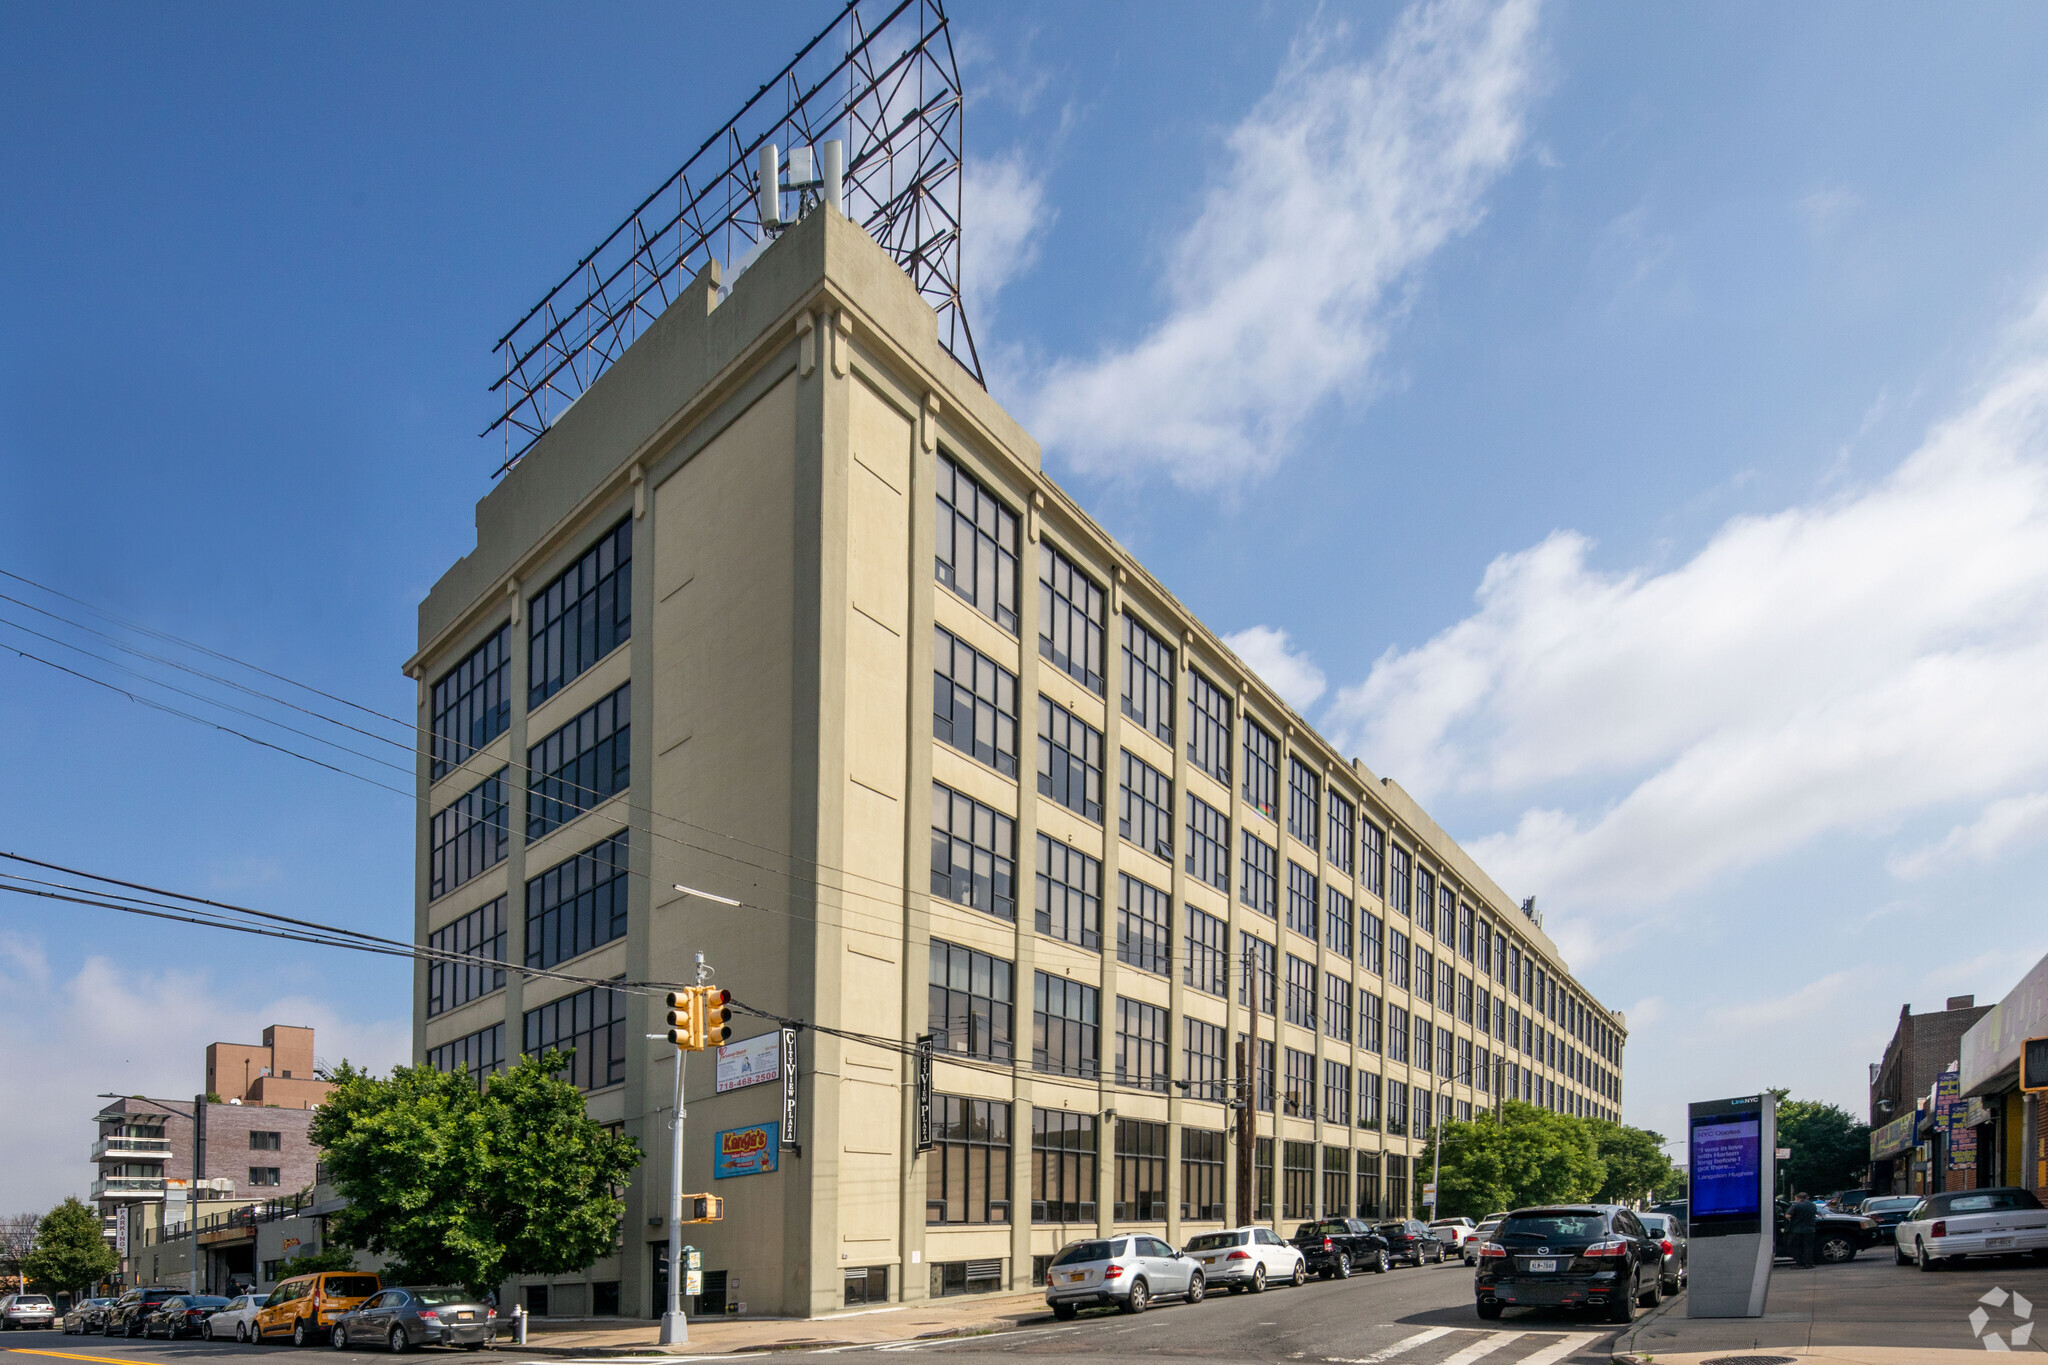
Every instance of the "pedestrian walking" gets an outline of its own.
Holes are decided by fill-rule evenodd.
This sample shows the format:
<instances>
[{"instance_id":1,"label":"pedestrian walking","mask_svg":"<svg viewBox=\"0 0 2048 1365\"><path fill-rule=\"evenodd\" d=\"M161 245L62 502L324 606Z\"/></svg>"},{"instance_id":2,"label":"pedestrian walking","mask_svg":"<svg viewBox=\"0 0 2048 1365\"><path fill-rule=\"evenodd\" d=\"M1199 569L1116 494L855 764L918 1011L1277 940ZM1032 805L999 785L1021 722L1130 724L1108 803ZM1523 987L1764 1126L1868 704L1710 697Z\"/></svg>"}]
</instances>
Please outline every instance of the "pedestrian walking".
<instances>
[{"instance_id":1,"label":"pedestrian walking","mask_svg":"<svg viewBox=\"0 0 2048 1365\"><path fill-rule=\"evenodd\" d=\"M1796 1266L1803 1268L1812 1268L1817 1228L1818 1210L1808 1192L1798 1192L1787 1213L1787 1228L1791 1254Z\"/></svg>"}]
</instances>

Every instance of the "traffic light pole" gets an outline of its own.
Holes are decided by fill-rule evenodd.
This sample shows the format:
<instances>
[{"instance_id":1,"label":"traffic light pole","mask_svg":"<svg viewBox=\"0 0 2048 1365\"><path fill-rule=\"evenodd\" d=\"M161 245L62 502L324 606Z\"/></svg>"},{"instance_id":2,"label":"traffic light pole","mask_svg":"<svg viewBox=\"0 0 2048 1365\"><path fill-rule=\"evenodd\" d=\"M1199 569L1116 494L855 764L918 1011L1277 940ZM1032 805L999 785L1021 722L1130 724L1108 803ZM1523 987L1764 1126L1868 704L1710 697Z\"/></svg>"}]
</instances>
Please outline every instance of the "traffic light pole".
<instances>
[{"instance_id":1,"label":"traffic light pole","mask_svg":"<svg viewBox=\"0 0 2048 1365\"><path fill-rule=\"evenodd\" d=\"M686 1272L682 1262L682 1199L685 1102L685 1051L678 1047L675 1056L675 1090L670 1169L667 1298L659 1338L660 1345L688 1344L689 1339L687 1321L682 1305L682 1289Z\"/></svg>"}]
</instances>

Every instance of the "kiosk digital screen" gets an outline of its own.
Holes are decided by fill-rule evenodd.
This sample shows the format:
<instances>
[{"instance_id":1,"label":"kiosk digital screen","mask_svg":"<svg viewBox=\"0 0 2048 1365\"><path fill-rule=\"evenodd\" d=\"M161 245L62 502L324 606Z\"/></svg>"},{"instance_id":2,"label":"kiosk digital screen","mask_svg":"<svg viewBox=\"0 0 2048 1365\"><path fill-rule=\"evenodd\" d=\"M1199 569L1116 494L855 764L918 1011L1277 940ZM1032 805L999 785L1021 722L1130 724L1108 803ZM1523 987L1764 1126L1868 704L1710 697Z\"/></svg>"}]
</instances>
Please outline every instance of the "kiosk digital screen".
<instances>
[{"instance_id":1,"label":"kiosk digital screen","mask_svg":"<svg viewBox=\"0 0 2048 1365\"><path fill-rule=\"evenodd\" d=\"M1697 1228L1711 1228L1718 1224L1722 1230L1734 1231L1730 1224L1759 1224L1762 1216L1761 1197L1763 1179L1760 1112L1733 1111L1715 1114L1696 1114L1691 1118L1689 1147L1690 1169L1690 1223Z\"/></svg>"}]
</instances>

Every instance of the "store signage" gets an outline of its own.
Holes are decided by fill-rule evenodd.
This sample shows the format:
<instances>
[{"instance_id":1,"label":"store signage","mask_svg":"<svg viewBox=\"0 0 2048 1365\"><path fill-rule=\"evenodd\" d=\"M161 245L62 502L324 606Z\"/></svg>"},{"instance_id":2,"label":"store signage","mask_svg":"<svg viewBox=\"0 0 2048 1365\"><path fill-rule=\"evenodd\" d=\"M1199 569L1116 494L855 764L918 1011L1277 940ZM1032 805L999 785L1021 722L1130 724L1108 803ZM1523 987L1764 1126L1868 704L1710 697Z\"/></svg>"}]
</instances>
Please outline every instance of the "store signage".
<instances>
[{"instance_id":1,"label":"store signage","mask_svg":"<svg viewBox=\"0 0 2048 1365\"><path fill-rule=\"evenodd\" d=\"M798 1074L796 1029L784 1027L778 1034L782 1109L780 1144L784 1149L795 1149L798 1144L797 1115L797 1090Z\"/></svg>"},{"instance_id":2,"label":"store signage","mask_svg":"<svg viewBox=\"0 0 2048 1365\"><path fill-rule=\"evenodd\" d=\"M779 1033L769 1033L723 1045L717 1050L716 1069L716 1091L721 1093L753 1085L770 1083L776 1080L779 1063Z\"/></svg>"},{"instance_id":3,"label":"store signage","mask_svg":"<svg viewBox=\"0 0 2048 1365\"><path fill-rule=\"evenodd\" d=\"M917 1039L915 1112L916 1148L919 1152L930 1151L934 1145L932 1104L933 1100L932 1039L930 1035L922 1035Z\"/></svg>"},{"instance_id":4,"label":"store signage","mask_svg":"<svg viewBox=\"0 0 2048 1365\"><path fill-rule=\"evenodd\" d=\"M1948 1136L1956 1125L1960 1103L1960 1072L1952 1070L1939 1073L1935 1089L1935 1129L1944 1136Z\"/></svg>"},{"instance_id":5,"label":"store signage","mask_svg":"<svg viewBox=\"0 0 2048 1365\"><path fill-rule=\"evenodd\" d=\"M714 1137L714 1178L723 1178L770 1173L777 1169L779 1123L769 1122L718 1132Z\"/></svg>"}]
</instances>

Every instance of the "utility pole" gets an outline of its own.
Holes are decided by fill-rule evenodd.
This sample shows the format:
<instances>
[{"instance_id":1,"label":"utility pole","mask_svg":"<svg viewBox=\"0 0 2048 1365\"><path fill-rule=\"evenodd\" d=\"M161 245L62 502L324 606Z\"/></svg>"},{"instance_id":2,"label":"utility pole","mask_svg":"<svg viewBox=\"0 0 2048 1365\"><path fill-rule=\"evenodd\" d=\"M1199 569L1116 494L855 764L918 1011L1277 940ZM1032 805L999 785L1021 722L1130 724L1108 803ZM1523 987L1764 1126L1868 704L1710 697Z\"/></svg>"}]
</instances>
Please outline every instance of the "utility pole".
<instances>
[{"instance_id":1,"label":"utility pole","mask_svg":"<svg viewBox=\"0 0 2048 1365\"><path fill-rule=\"evenodd\" d=\"M1253 956L1247 951L1244 962L1245 990L1248 1006L1247 1040L1237 1043L1238 1083L1240 1106L1237 1116L1238 1151L1237 1156L1237 1224L1248 1227L1254 1219L1253 1183L1254 1179L1255 1113L1257 1079L1253 1071L1257 1040L1257 1019L1259 1003Z\"/></svg>"}]
</instances>

